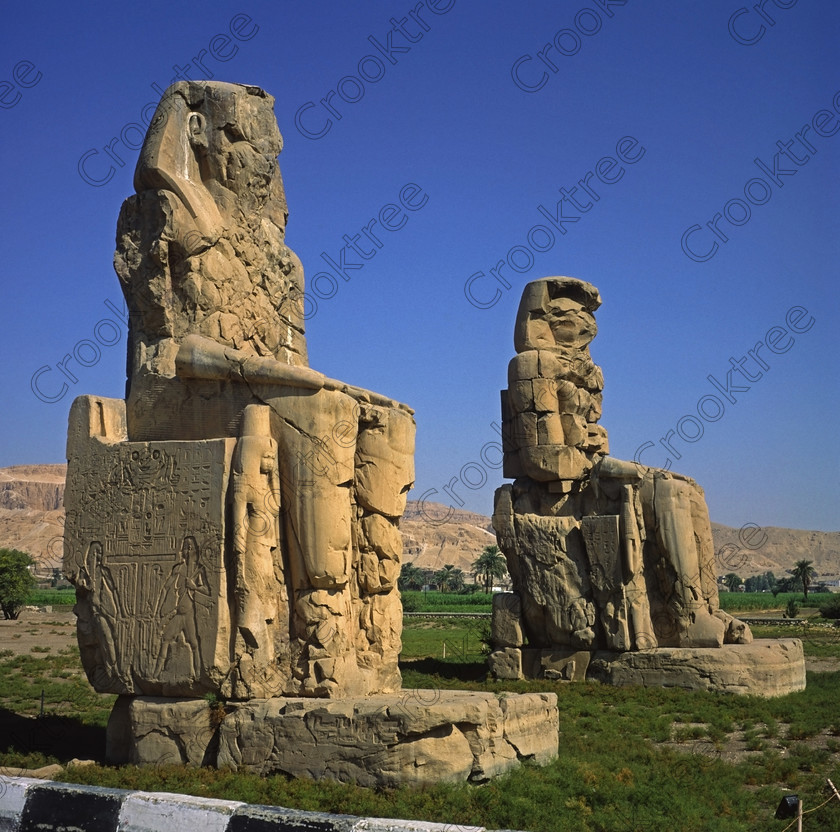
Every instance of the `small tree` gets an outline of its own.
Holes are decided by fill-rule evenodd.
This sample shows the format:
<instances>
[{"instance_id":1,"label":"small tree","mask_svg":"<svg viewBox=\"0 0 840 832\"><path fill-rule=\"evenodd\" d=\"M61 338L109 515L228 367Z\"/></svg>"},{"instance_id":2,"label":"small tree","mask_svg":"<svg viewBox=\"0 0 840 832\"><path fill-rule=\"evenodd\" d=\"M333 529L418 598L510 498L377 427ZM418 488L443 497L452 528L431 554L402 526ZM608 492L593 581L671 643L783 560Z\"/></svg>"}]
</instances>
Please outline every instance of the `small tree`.
<instances>
[{"instance_id":1,"label":"small tree","mask_svg":"<svg viewBox=\"0 0 840 832\"><path fill-rule=\"evenodd\" d=\"M480 556L473 562L472 567L474 574L483 580L486 594L490 592L495 578L503 578L507 572L505 556L500 551L498 545L490 545L485 547Z\"/></svg>"},{"instance_id":2,"label":"small tree","mask_svg":"<svg viewBox=\"0 0 840 832\"><path fill-rule=\"evenodd\" d=\"M442 592L452 591L457 593L464 585L464 572L453 564L448 564L435 574L435 578Z\"/></svg>"},{"instance_id":3,"label":"small tree","mask_svg":"<svg viewBox=\"0 0 840 832\"><path fill-rule=\"evenodd\" d=\"M424 583L424 571L410 563L403 563L401 569L398 584L399 589L404 590L420 590Z\"/></svg>"},{"instance_id":4,"label":"small tree","mask_svg":"<svg viewBox=\"0 0 840 832\"><path fill-rule=\"evenodd\" d=\"M793 569L789 571L795 581L801 582L805 599L807 600L809 588L811 584L813 577L816 576L816 572L813 568L813 561L804 559L796 562Z\"/></svg>"},{"instance_id":5,"label":"small tree","mask_svg":"<svg viewBox=\"0 0 840 832\"><path fill-rule=\"evenodd\" d=\"M796 591L796 582L794 578L790 576L784 576L777 579L777 581L774 592L774 598L779 593L788 593Z\"/></svg>"},{"instance_id":6,"label":"small tree","mask_svg":"<svg viewBox=\"0 0 840 832\"><path fill-rule=\"evenodd\" d=\"M741 578L737 574L733 573L729 573L724 577L724 582L727 587L728 591L733 592L737 591L742 582Z\"/></svg>"},{"instance_id":7,"label":"small tree","mask_svg":"<svg viewBox=\"0 0 840 832\"><path fill-rule=\"evenodd\" d=\"M0 549L0 607L6 619L17 619L21 609L26 602L35 584L35 579L28 568L35 563L29 555L21 551L13 549Z\"/></svg>"}]
</instances>

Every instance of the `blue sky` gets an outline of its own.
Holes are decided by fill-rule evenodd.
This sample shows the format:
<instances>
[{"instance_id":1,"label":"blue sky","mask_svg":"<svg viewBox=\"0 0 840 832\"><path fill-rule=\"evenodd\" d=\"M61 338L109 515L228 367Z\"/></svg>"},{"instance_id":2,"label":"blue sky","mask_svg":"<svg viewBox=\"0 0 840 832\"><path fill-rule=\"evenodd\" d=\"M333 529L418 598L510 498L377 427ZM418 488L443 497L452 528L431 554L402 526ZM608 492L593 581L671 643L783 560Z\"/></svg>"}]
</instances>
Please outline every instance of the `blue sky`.
<instances>
[{"instance_id":1,"label":"blue sky","mask_svg":"<svg viewBox=\"0 0 840 832\"><path fill-rule=\"evenodd\" d=\"M615 456L679 470L703 484L715 522L838 530L838 175L840 171L840 74L836 57L840 3L772 0L756 11L739 0L581 0L519 3L440 0L350 3L243 2L19 3L6 9L0 36L0 104L4 167L0 244L2 252L0 465L63 461L68 408L75 394L123 395L126 334L115 322L123 300L111 265L118 210L130 192L142 127L157 94L179 75L255 84L273 94L285 146L280 158L290 209L287 242L303 260L311 295L307 333L311 365L328 375L397 397L417 409L417 488L411 495L489 514L500 477L496 429L520 291L528 280L551 274L577 276L599 287L603 300L591 353L605 373L604 424ZM376 217L380 248L361 232ZM347 280L330 269L344 248ZM401 195L414 210L392 213Z\"/></svg>"}]
</instances>

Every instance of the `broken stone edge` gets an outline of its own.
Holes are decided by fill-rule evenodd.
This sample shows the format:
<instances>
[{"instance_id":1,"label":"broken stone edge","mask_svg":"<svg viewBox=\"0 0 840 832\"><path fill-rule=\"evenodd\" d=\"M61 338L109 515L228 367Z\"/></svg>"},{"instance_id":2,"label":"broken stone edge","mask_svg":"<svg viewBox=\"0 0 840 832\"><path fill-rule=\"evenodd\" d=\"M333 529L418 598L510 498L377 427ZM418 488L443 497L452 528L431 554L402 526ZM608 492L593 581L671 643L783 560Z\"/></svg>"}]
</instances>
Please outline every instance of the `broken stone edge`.
<instances>
[{"instance_id":1,"label":"broken stone edge","mask_svg":"<svg viewBox=\"0 0 840 832\"><path fill-rule=\"evenodd\" d=\"M800 638L758 639L747 645L729 644L719 648L657 648L635 652L613 653L606 651L592 652L560 648L507 647L495 650L489 657L490 671L498 679L552 679L566 681L594 680L614 686L678 687L690 690L709 690L767 698L780 696L805 689L806 683L804 650Z\"/></svg>"},{"instance_id":2,"label":"broken stone edge","mask_svg":"<svg viewBox=\"0 0 840 832\"><path fill-rule=\"evenodd\" d=\"M106 757L111 764L216 766L266 775L279 774L316 780L328 779L368 787L392 787L445 781L483 783L527 761L542 765L557 757L559 740L559 714L555 692L511 694L468 691L404 690L397 694L330 700L290 697L226 703L225 712L211 714L205 700L152 697L120 697L115 705L106 732Z\"/></svg>"},{"instance_id":3,"label":"broken stone edge","mask_svg":"<svg viewBox=\"0 0 840 832\"><path fill-rule=\"evenodd\" d=\"M0 774L0 832L19 832L30 829L59 832L78 819L97 817L97 830L131 832L169 832L173 830L211 832L303 832L452 832L454 825L412 820L358 817L248 804L241 802L169 793L143 792L47 781L22 777L7 777ZM484 827L458 825L458 832L486 832Z\"/></svg>"}]
</instances>

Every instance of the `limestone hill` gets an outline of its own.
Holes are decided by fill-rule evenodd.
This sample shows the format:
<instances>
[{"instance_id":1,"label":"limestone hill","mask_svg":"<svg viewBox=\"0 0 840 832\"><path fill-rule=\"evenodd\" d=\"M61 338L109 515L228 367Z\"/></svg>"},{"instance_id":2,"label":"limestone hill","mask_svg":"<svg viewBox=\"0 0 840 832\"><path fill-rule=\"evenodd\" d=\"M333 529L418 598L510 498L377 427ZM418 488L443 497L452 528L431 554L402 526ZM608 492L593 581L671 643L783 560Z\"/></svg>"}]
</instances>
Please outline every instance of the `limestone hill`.
<instances>
[{"instance_id":1,"label":"limestone hill","mask_svg":"<svg viewBox=\"0 0 840 832\"><path fill-rule=\"evenodd\" d=\"M42 570L60 566L64 515L62 505L66 464L16 466L0 469L0 547L18 548L33 555ZM496 542L489 517L468 511L454 509L440 504L409 501L401 526L404 543L404 560L422 568L439 569L451 563L469 573L472 563L485 547ZM739 540L739 529L712 523L716 551L727 545L727 561L733 571L745 578L769 570L780 576L799 559L811 559L821 578L840 578L840 532L823 532L770 527L743 533L749 547Z\"/></svg>"}]
</instances>

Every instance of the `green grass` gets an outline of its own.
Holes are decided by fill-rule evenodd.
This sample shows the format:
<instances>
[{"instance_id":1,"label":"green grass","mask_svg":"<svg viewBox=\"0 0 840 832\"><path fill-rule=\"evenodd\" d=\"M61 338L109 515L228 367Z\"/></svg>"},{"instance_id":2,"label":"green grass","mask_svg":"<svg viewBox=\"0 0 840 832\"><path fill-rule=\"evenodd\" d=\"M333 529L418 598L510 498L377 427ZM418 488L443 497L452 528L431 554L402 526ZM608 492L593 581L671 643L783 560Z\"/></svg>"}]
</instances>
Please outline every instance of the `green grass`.
<instances>
[{"instance_id":1,"label":"green grass","mask_svg":"<svg viewBox=\"0 0 840 832\"><path fill-rule=\"evenodd\" d=\"M75 604L75 589L36 589L31 592L27 602L29 605L40 606L50 605L57 606L71 606Z\"/></svg>"},{"instance_id":2,"label":"green grass","mask_svg":"<svg viewBox=\"0 0 840 832\"><path fill-rule=\"evenodd\" d=\"M439 612L490 613L492 608L492 594L478 592L470 594L444 593L436 591L423 592L419 591L405 590L401 594L404 610L408 612Z\"/></svg>"},{"instance_id":3,"label":"green grass","mask_svg":"<svg viewBox=\"0 0 840 832\"><path fill-rule=\"evenodd\" d=\"M484 651L483 639L489 635L489 621L440 618L433 620L412 620L404 626L403 633L401 659L406 660L431 657L443 659L444 650L443 645L446 644L446 658L450 661L462 662L483 661Z\"/></svg>"},{"instance_id":4,"label":"green grass","mask_svg":"<svg viewBox=\"0 0 840 832\"><path fill-rule=\"evenodd\" d=\"M555 691L560 712L560 757L546 767L525 766L483 786L436 784L424 787L374 790L345 785L177 766L140 768L97 766L65 769L61 780L122 788L177 792L314 810L374 816L415 818L451 824L478 824L493 829L560 830L573 829L588 832L629 832L652 829L723 832L782 830L786 824L772 817L785 788L798 792L807 810L820 804L826 776L840 784L840 740L819 734L833 725L840 736L840 715L837 708L840 673L809 673L807 690L771 700L697 691L608 687L597 684L544 681L495 682L487 680L480 638L482 621L451 619L440 621L409 620L404 630L403 675L405 688L482 690L502 692ZM0 766L35 767L76 757L97 757L103 752L105 723L115 697L95 694L81 674L77 649L56 654L0 655ZM840 832L839 801L807 817L805 829ZM753 753L744 762L728 763L723 753L728 736L740 729ZM806 650L840 657L840 640L829 631L805 642ZM45 690L45 719L30 718L39 712L41 688ZM759 637L771 635L770 628L755 628ZM776 627L779 635L792 636L790 628ZM453 645L441 659L441 643Z\"/></svg>"},{"instance_id":5,"label":"green grass","mask_svg":"<svg viewBox=\"0 0 840 832\"><path fill-rule=\"evenodd\" d=\"M45 653L34 647L35 655L5 656L0 660L0 707L19 715L32 716L39 714L42 690L44 694L45 713L61 716L70 716L86 724L104 726L115 696L97 694L89 684L83 672L77 647L72 647L57 654Z\"/></svg>"},{"instance_id":6,"label":"green grass","mask_svg":"<svg viewBox=\"0 0 840 832\"><path fill-rule=\"evenodd\" d=\"M483 786L437 784L424 787L371 790L328 782L318 783L178 766L145 768L100 766L66 770L61 779L122 788L170 791L306 809L376 816L416 818L452 824L478 824L493 828L611 832L654 829L730 832L780 830L785 826L772 818L784 789L795 789L809 809L821 803L824 778L840 779L839 755L796 739L785 751L758 750L746 762L728 764L713 743L704 743L703 753L663 746L675 724L706 723L714 734L753 724L759 737L764 723L788 723L796 735L806 737L812 726L833 711L840 674L810 674L808 690L774 700L665 689L612 688L592 683L525 682L489 683L476 676L474 666L425 659L406 663L405 686L486 690L556 691L560 710L560 758L545 767L526 766ZM840 803L830 804L809 818L810 827L827 832L840 832Z\"/></svg>"},{"instance_id":7,"label":"green grass","mask_svg":"<svg viewBox=\"0 0 840 832\"><path fill-rule=\"evenodd\" d=\"M803 625L785 626L774 626L752 625L751 630L755 638L801 638L803 646L806 657L840 659L840 628L833 626L831 622L818 618Z\"/></svg>"},{"instance_id":8,"label":"green grass","mask_svg":"<svg viewBox=\"0 0 840 832\"><path fill-rule=\"evenodd\" d=\"M719 593L720 607L724 610L732 613L741 612L784 611L789 600L794 600L802 607L817 608L822 604L834 597L833 593L809 593L806 601L802 592L780 593L774 598L772 593L751 593L729 592L723 591Z\"/></svg>"}]
</instances>

